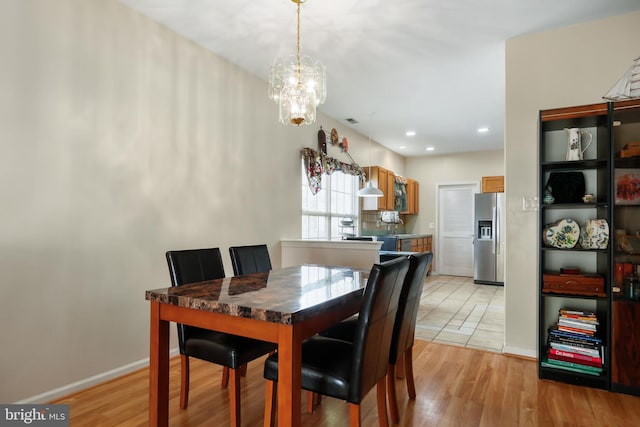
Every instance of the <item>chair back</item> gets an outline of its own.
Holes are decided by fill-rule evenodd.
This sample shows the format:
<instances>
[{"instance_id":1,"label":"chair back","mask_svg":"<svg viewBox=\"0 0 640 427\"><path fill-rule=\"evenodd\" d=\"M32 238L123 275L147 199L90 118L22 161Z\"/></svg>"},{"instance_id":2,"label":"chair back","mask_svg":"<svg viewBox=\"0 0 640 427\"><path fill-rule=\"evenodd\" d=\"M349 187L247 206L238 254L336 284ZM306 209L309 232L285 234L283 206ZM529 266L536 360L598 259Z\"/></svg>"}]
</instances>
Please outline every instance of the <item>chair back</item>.
<instances>
[{"instance_id":1,"label":"chair back","mask_svg":"<svg viewBox=\"0 0 640 427\"><path fill-rule=\"evenodd\" d=\"M225 277L224 267L220 250L219 248L208 248L206 249L195 249L171 251L166 252L166 257L171 278L172 286L180 286L186 284L193 283L222 278ZM184 344L191 332L198 328L177 324L179 348L181 354L184 354Z\"/></svg>"},{"instance_id":2,"label":"chair back","mask_svg":"<svg viewBox=\"0 0 640 427\"><path fill-rule=\"evenodd\" d=\"M424 285L424 279L428 270L433 257L432 252L423 252L418 254L409 256L410 265L400 295L399 304L390 351L389 364L396 364L398 357L413 345L418 311L420 304L420 300Z\"/></svg>"},{"instance_id":3,"label":"chair back","mask_svg":"<svg viewBox=\"0 0 640 427\"><path fill-rule=\"evenodd\" d=\"M229 250L235 276L270 271L272 268L270 258L267 246L264 243L259 245L239 246L230 247Z\"/></svg>"},{"instance_id":4,"label":"chair back","mask_svg":"<svg viewBox=\"0 0 640 427\"><path fill-rule=\"evenodd\" d=\"M386 375L389 361L390 348L398 306L403 284L410 265L408 258L402 257L379 264L375 264L372 268L364 293L353 341L353 356L349 395L349 402L359 403L373 386Z\"/></svg>"}]
</instances>

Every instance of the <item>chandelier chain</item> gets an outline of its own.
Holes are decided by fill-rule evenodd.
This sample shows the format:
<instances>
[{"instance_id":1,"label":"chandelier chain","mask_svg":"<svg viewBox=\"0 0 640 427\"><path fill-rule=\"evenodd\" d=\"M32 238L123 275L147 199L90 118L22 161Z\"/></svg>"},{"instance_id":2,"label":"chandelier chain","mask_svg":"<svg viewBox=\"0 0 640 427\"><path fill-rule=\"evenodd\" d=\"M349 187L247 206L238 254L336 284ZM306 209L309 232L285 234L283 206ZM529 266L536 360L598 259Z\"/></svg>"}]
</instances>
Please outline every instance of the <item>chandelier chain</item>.
<instances>
[{"instance_id":1,"label":"chandelier chain","mask_svg":"<svg viewBox=\"0 0 640 427\"><path fill-rule=\"evenodd\" d=\"M296 57L297 63L297 72L298 84L300 83L301 77L300 54L300 17L301 1L296 1L297 5L297 53Z\"/></svg>"}]
</instances>

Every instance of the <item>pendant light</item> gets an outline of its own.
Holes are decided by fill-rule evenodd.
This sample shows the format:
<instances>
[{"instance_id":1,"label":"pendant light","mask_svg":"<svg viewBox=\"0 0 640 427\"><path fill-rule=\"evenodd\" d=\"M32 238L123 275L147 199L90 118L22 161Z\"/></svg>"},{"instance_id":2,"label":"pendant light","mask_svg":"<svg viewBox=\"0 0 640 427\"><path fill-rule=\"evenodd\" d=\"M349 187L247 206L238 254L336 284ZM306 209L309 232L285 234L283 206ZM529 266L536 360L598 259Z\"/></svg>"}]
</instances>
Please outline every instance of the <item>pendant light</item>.
<instances>
[{"instance_id":1,"label":"pendant light","mask_svg":"<svg viewBox=\"0 0 640 427\"><path fill-rule=\"evenodd\" d=\"M291 55L285 58L277 58L269 71L269 96L279 107L279 121L285 125L291 124L297 126L304 124L309 125L316 121L316 107L326 101L326 71L324 65L308 56L300 57L300 5L307 0L290 0L297 4L297 50L296 55Z\"/></svg>"},{"instance_id":2,"label":"pendant light","mask_svg":"<svg viewBox=\"0 0 640 427\"><path fill-rule=\"evenodd\" d=\"M369 133L368 137L369 141L369 152L368 181L365 186L357 192L358 197L372 197L370 198L376 197L376 198L384 196L384 193L379 189L373 186L371 179L371 141L370 128L368 133ZM370 121L372 115L370 113Z\"/></svg>"}]
</instances>

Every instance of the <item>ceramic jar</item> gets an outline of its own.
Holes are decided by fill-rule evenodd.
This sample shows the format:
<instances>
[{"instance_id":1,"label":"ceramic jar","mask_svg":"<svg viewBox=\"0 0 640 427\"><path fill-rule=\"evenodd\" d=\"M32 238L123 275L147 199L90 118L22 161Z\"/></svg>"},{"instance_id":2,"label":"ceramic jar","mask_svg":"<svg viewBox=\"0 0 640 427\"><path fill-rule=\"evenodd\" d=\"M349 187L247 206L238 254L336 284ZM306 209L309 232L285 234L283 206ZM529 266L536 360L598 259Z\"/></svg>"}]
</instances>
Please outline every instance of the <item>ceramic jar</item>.
<instances>
[{"instance_id":1,"label":"ceramic jar","mask_svg":"<svg viewBox=\"0 0 640 427\"><path fill-rule=\"evenodd\" d=\"M579 245L584 249L606 249L609 241L609 227L607 221L604 219L592 219L586 220L581 228Z\"/></svg>"}]
</instances>

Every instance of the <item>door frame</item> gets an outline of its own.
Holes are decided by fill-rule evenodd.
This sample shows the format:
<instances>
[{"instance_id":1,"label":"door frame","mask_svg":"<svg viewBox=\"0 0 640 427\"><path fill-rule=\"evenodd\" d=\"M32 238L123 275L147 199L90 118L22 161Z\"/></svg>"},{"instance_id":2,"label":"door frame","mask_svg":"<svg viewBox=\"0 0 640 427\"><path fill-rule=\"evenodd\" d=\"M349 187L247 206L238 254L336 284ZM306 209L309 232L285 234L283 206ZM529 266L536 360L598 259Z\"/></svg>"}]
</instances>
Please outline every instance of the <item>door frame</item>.
<instances>
[{"instance_id":1,"label":"door frame","mask_svg":"<svg viewBox=\"0 0 640 427\"><path fill-rule=\"evenodd\" d=\"M443 266L442 261L442 254L439 253L439 248L441 245L441 235L440 230L441 222L439 217L440 215L439 209L440 205L440 191L442 187L465 186L470 186L474 194L480 192L481 182L477 180L470 180L468 181L460 181L442 182L436 183L436 212L435 210L436 218L436 235L434 240L433 238L434 253L439 254L436 258L436 269L435 274L440 274ZM472 263L473 261L473 250L472 252ZM474 200L472 199L472 204L474 204Z\"/></svg>"}]
</instances>

